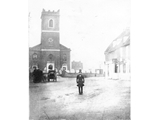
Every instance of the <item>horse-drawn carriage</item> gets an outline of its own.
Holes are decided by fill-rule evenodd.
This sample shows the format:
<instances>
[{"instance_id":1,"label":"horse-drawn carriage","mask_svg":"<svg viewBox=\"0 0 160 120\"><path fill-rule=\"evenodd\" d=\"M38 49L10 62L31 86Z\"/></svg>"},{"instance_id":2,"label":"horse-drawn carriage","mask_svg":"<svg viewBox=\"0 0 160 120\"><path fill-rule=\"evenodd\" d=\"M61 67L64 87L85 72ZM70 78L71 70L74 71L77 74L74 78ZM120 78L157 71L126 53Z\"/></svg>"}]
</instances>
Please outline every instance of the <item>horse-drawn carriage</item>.
<instances>
[{"instance_id":1,"label":"horse-drawn carriage","mask_svg":"<svg viewBox=\"0 0 160 120\"><path fill-rule=\"evenodd\" d=\"M49 69L47 73L44 73L43 77L44 75L44 81L49 81L47 82L53 81L57 82L57 74L56 70L51 69L54 67L51 65L48 67Z\"/></svg>"},{"instance_id":2,"label":"horse-drawn carriage","mask_svg":"<svg viewBox=\"0 0 160 120\"><path fill-rule=\"evenodd\" d=\"M57 82L57 74L55 70L49 70L48 75L48 82L52 81L50 80Z\"/></svg>"},{"instance_id":3,"label":"horse-drawn carriage","mask_svg":"<svg viewBox=\"0 0 160 120\"><path fill-rule=\"evenodd\" d=\"M57 73L53 71L49 71L48 73L43 73L43 81L46 82L54 81L57 82Z\"/></svg>"}]
</instances>

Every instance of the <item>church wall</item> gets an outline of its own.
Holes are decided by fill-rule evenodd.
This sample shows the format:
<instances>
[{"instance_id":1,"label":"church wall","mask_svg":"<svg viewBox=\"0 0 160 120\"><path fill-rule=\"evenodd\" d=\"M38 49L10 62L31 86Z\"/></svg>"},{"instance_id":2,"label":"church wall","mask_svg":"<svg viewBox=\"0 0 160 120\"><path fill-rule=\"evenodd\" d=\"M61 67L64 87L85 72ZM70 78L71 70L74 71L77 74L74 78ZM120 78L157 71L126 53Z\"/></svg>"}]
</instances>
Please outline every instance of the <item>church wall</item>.
<instances>
[{"instance_id":1,"label":"church wall","mask_svg":"<svg viewBox=\"0 0 160 120\"><path fill-rule=\"evenodd\" d=\"M61 58L62 64L62 65L64 64L68 64L67 65L68 70L70 70L70 51L63 51L62 49L61 54L61 56L62 60ZM66 61L64 57L66 56Z\"/></svg>"},{"instance_id":2,"label":"church wall","mask_svg":"<svg viewBox=\"0 0 160 120\"><path fill-rule=\"evenodd\" d=\"M58 51L41 51L41 63L43 67L43 70L46 66L48 61L49 62L54 62L55 64L55 68L60 69L60 52ZM49 55L54 55L52 57Z\"/></svg>"},{"instance_id":3,"label":"church wall","mask_svg":"<svg viewBox=\"0 0 160 120\"><path fill-rule=\"evenodd\" d=\"M42 48L50 48L59 49L59 33L57 32L42 32L41 35ZM48 39L50 38L54 39L52 40Z\"/></svg>"},{"instance_id":4,"label":"church wall","mask_svg":"<svg viewBox=\"0 0 160 120\"><path fill-rule=\"evenodd\" d=\"M46 15L48 16L44 15L43 14L42 23L42 30L53 30L58 31L59 29L59 15L53 15L55 16L51 15ZM49 20L50 20L53 19L53 26L55 27L48 27L49 25Z\"/></svg>"}]
</instances>

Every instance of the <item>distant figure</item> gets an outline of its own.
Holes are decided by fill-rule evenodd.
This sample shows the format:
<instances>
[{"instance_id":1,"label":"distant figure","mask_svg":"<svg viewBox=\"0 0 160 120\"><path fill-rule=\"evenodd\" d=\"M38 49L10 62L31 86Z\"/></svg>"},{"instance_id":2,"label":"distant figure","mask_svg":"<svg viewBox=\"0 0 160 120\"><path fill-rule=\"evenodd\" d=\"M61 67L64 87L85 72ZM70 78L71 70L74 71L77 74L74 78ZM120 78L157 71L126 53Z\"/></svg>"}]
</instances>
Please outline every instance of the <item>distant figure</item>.
<instances>
[{"instance_id":1,"label":"distant figure","mask_svg":"<svg viewBox=\"0 0 160 120\"><path fill-rule=\"evenodd\" d=\"M36 80L36 72L37 70L35 65L33 68L32 77L33 77L33 81L35 84Z\"/></svg>"},{"instance_id":2,"label":"distant figure","mask_svg":"<svg viewBox=\"0 0 160 120\"><path fill-rule=\"evenodd\" d=\"M33 81L34 83L38 83L41 82L43 73L38 67L34 67L33 76L34 77Z\"/></svg>"},{"instance_id":3,"label":"distant figure","mask_svg":"<svg viewBox=\"0 0 160 120\"><path fill-rule=\"evenodd\" d=\"M43 82L46 82L47 80L47 71L46 66L43 71Z\"/></svg>"},{"instance_id":4,"label":"distant figure","mask_svg":"<svg viewBox=\"0 0 160 120\"><path fill-rule=\"evenodd\" d=\"M77 76L76 80L79 92L80 95L83 94L83 88L85 80L84 81L84 76L82 74L81 70L79 70L79 74Z\"/></svg>"},{"instance_id":5,"label":"distant figure","mask_svg":"<svg viewBox=\"0 0 160 120\"><path fill-rule=\"evenodd\" d=\"M42 70L38 68L38 82L42 82L43 76L43 71Z\"/></svg>"}]
</instances>

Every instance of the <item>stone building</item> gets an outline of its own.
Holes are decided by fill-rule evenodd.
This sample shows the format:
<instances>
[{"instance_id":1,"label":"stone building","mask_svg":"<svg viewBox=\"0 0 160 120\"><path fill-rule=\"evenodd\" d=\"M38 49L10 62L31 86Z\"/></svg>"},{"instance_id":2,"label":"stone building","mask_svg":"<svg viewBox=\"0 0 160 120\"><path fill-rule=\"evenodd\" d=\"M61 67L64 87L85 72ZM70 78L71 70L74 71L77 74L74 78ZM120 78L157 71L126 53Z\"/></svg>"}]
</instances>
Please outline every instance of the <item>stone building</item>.
<instances>
[{"instance_id":1,"label":"stone building","mask_svg":"<svg viewBox=\"0 0 160 120\"><path fill-rule=\"evenodd\" d=\"M48 66L51 65L52 65L54 69L56 69L55 68L59 70L62 69L70 70L70 49L61 44L60 43L60 30L59 26L60 18L60 10L56 11L46 11L43 9L41 17L41 43L33 47L29 48L29 63L30 67L37 66L41 69L43 70L45 67L48 71Z\"/></svg>"},{"instance_id":2,"label":"stone building","mask_svg":"<svg viewBox=\"0 0 160 120\"><path fill-rule=\"evenodd\" d=\"M113 40L111 44L110 44L105 52L105 76L112 79L125 79L129 80L130 78L130 31L131 30L127 29L121 33L115 40Z\"/></svg>"}]
</instances>

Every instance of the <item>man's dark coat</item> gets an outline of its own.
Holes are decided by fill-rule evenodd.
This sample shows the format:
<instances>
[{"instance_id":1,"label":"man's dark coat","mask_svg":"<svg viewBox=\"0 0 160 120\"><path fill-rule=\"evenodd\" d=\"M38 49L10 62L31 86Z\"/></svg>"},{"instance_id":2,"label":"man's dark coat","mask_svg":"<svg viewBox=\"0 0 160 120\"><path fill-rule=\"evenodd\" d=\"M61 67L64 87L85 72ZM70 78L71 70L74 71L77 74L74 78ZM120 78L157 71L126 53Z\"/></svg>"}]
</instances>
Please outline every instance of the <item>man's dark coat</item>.
<instances>
[{"instance_id":1,"label":"man's dark coat","mask_svg":"<svg viewBox=\"0 0 160 120\"><path fill-rule=\"evenodd\" d=\"M77 86L84 86L84 76L82 74L78 74L80 75L77 75L77 80L76 78L77 82Z\"/></svg>"}]
</instances>

